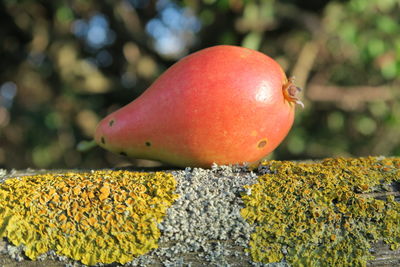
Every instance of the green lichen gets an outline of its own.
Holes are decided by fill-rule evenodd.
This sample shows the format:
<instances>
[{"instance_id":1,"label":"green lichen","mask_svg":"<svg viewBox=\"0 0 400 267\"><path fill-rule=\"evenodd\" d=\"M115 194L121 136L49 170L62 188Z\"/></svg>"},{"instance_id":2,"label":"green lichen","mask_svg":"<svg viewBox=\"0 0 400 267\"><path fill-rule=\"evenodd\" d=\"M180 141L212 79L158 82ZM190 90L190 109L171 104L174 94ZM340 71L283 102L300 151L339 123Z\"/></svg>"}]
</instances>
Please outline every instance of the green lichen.
<instances>
[{"instance_id":1,"label":"green lichen","mask_svg":"<svg viewBox=\"0 0 400 267\"><path fill-rule=\"evenodd\" d=\"M50 250L54 250L58 255L64 255L88 265L117 262L123 264L157 247L157 243L160 233L157 225L162 219L167 209L178 196L174 193L176 186L176 182L171 174L161 173L142 173L123 171L96 171L87 173L69 173L47 174L8 179L0 186L0 238L5 237L15 246L24 245L25 255L32 259Z\"/></svg>"},{"instance_id":2,"label":"green lichen","mask_svg":"<svg viewBox=\"0 0 400 267\"><path fill-rule=\"evenodd\" d=\"M284 257L293 266L366 266L367 261L373 258L369 251L372 243L382 240L395 249L400 248L400 203L395 201L394 196L389 193L376 193L385 191L389 184L400 181L400 159L381 159L371 157L355 159L329 159L316 163L301 163L270 161L261 163L263 168L268 170L266 174L259 177L258 183L247 186L247 192L252 192L242 196L245 206L241 211L242 216L251 224L255 224L255 231L251 237L249 251L254 261L267 263L281 261Z\"/></svg>"}]
</instances>

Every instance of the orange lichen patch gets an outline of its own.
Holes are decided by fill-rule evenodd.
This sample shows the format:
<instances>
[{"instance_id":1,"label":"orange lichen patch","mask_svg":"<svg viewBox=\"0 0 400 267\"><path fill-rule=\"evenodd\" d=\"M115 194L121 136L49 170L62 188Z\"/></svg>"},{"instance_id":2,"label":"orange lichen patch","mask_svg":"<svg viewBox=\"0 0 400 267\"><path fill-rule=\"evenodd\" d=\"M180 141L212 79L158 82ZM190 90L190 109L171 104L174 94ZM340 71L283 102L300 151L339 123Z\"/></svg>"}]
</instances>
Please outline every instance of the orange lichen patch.
<instances>
[{"instance_id":1,"label":"orange lichen patch","mask_svg":"<svg viewBox=\"0 0 400 267\"><path fill-rule=\"evenodd\" d=\"M251 224L257 225L251 238L249 251L254 261L267 263L281 261L286 253L285 258L291 266L366 266L367 260L372 258L369 249L372 243L382 240L389 244L393 250L400 247L400 203L395 201L394 196L389 194L383 194L383 200L367 196L377 192L384 192L391 183L400 182L400 171L399 167L400 159L371 157L355 159L329 159L316 163L301 163L270 161L263 162L260 166L266 173L259 177L258 183L246 186L252 194L243 194L242 198L246 207L241 210L242 216Z\"/></svg>"},{"instance_id":2,"label":"orange lichen patch","mask_svg":"<svg viewBox=\"0 0 400 267\"><path fill-rule=\"evenodd\" d=\"M15 246L24 245L26 256L32 259L50 250L54 250L57 254L64 255L88 265L117 262L123 264L157 247L157 241L160 233L156 223L160 223L168 208L178 196L174 192L176 188L176 182L172 175L160 172L154 173L142 173L123 171L95 171L88 173L69 173L47 174L7 179L0 187L0 237L5 237Z\"/></svg>"}]
</instances>

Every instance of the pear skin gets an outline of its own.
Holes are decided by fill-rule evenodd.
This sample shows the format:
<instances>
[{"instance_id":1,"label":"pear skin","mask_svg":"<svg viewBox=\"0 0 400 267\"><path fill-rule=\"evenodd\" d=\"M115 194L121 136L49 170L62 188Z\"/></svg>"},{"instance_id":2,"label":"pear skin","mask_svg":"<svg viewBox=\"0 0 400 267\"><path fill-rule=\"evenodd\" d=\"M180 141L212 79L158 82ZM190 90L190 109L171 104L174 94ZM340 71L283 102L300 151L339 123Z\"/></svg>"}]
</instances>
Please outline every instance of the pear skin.
<instances>
[{"instance_id":1,"label":"pear skin","mask_svg":"<svg viewBox=\"0 0 400 267\"><path fill-rule=\"evenodd\" d=\"M279 64L267 55L250 49L234 46L221 45L204 49L183 58L168 69L139 97L127 105L105 117L98 125L95 134L95 141L102 147L110 151L135 158L156 160L177 166L209 167L214 163L222 165L254 162L264 157L273 151L287 135L293 123L294 118L296 97L287 93L294 92L292 79L288 79Z\"/></svg>"}]
</instances>

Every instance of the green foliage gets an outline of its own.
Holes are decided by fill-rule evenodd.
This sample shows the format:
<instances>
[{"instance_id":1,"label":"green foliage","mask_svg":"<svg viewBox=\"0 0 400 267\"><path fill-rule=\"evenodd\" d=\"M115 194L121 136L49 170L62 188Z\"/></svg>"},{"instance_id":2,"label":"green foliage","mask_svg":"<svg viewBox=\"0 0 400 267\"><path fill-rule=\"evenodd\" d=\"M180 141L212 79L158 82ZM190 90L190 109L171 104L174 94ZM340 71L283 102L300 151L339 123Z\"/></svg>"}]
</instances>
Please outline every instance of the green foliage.
<instances>
[{"instance_id":1,"label":"green foliage","mask_svg":"<svg viewBox=\"0 0 400 267\"><path fill-rule=\"evenodd\" d=\"M367 81L382 82L386 80L395 80L400 74L400 37L398 34L400 31L400 17L398 16L400 9L400 0L374 1L351 0L345 4L333 3L327 7L325 19L327 32L330 38L330 47L335 52L341 52L337 49L346 50L346 54L339 54L338 57L343 56L347 64L353 65L354 71L361 71L374 77L367 77ZM352 73L348 73L348 79L352 79ZM378 69L378 73L373 71Z\"/></svg>"},{"instance_id":2,"label":"green foliage","mask_svg":"<svg viewBox=\"0 0 400 267\"><path fill-rule=\"evenodd\" d=\"M98 149L88 153L77 152L76 147L81 141L92 139L95 127L100 118L136 98L168 67L184 55L202 48L219 44L241 45L259 50L276 59L288 75L296 75L304 90L305 110L298 109L295 124L287 139L270 157L275 159L314 158L335 156L400 155L400 111L398 90L400 81L400 1L396 0L305 1L244 0L158 1L160 5L152 5L150 1L104 2L74 0L67 3L52 2L47 4L33 0L19 1L8 0L0 3L0 14L3 19L0 48L2 59L0 63L0 166L10 168L38 167L42 168L89 167L93 168L128 164L127 160ZM313 86L322 86L329 98L325 100L316 99ZM156 45L168 33L175 34L172 41ZM174 48L175 52L165 53L166 48ZM339 89L332 93L328 85ZM306 53L306 47L311 44L313 48Z\"/></svg>"}]
</instances>

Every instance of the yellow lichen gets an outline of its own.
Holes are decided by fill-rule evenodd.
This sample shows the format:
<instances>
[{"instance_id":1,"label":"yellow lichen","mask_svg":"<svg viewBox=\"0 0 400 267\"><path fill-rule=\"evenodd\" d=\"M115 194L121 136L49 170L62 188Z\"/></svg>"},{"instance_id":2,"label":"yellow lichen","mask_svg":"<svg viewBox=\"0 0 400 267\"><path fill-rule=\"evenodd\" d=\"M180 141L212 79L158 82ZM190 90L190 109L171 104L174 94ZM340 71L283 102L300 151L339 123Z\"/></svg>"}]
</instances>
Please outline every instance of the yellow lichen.
<instances>
[{"instance_id":1,"label":"yellow lichen","mask_svg":"<svg viewBox=\"0 0 400 267\"><path fill-rule=\"evenodd\" d=\"M157 243L160 233L157 225L162 219L167 209L178 196L174 193L176 186L176 182L171 174L161 173L142 173L123 171L96 171L85 173L69 173L47 174L7 179L0 187L0 238L5 237L15 246L24 245L26 256L32 259L50 250L54 250L57 254L64 255L88 265L118 262L122 264L157 247Z\"/></svg>"},{"instance_id":2,"label":"yellow lichen","mask_svg":"<svg viewBox=\"0 0 400 267\"><path fill-rule=\"evenodd\" d=\"M251 238L249 251L254 261L267 263L281 261L284 256L291 266L366 266L366 261L372 258L369 249L371 244L381 239L390 245L393 250L399 248L400 242L400 203L395 201L394 196L389 194L380 194L380 199L376 198L376 192L381 192L386 190L389 184L400 181L400 159L381 159L371 157L355 159L329 159L316 163L301 163L270 161L261 163L263 168L267 169L267 173L259 177L258 183L246 187L252 193L241 196L246 206L241 211L242 216L250 223L256 226Z\"/></svg>"}]
</instances>

